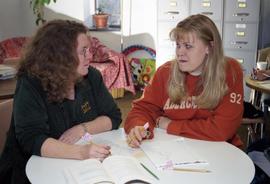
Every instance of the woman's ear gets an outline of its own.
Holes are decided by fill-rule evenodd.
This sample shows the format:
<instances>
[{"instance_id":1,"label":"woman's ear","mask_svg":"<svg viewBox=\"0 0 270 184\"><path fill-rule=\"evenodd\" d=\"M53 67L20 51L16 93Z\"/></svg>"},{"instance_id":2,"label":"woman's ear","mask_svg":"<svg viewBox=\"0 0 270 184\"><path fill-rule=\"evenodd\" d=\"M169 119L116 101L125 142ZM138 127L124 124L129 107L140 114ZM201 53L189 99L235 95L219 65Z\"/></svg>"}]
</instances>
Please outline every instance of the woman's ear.
<instances>
[{"instance_id":1,"label":"woman's ear","mask_svg":"<svg viewBox=\"0 0 270 184\"><path fill-rule=\"evenodd\" d=\"M212 49L214 44L214 42L212 41L210 41L210 45L206 48L206 54L209 54L209 49Z\"/></svg>"},{"instance_id":2,"label":"woman's ear","mask_svg":"<svg viewBox=\"0 0 270 184\"><path fill-rule=\"evenodd\" d=\"M208 56L209 52L209 46L207 46L206 49L206 53Z\"/></svg>"}]
</instances>

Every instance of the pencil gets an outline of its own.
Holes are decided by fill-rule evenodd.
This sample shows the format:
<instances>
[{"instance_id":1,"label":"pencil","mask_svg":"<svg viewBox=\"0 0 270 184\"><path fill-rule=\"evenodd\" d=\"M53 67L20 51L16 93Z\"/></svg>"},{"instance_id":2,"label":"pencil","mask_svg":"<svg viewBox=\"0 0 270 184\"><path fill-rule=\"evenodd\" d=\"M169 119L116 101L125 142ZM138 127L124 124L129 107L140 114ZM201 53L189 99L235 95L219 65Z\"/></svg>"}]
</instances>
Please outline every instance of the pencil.
<instances>
[{"instance_id":1,"label":"pencil","mask_svg":"<svg viewBox=\"0 0 270 184\"><path fill-rule=\"evenodd\" d=\"M160 179L151 171L142 163L140 163L143 168L154 177L158 180Z\"/></svg>"},{"instance_id":2,"label":"pencil","mask_svg":"<svg viewBox=\"0 0 270 184\"><path fill-rule=\"evenodd\" d=\"M212 171L205 169L195 169L181 168L173 168L173 170L178 171L189 172L193 172L208 173Z\"/></svg>"}]
</instances>

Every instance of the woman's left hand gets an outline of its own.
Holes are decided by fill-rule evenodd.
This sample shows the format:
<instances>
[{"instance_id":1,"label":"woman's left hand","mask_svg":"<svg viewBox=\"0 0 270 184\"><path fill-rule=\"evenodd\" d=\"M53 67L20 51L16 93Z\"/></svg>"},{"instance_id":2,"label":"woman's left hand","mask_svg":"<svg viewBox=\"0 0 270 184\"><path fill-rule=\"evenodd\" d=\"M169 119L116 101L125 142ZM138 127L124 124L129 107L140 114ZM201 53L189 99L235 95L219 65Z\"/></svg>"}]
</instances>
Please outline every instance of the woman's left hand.
<instances>
[{"instance_id":1,"label":"woman's left hand","mask_svg":"<svg viewBox=\"0 0 270 184\"><path fill-rule=\"evenodd\" d=\"M71 128L67 130L63 133L59 139L61 141L68 144L73 144L77 142L85 133L84 127L83 126L79 124L79 125L74 126Z\"/></svg>"},{"instance_id":2,"label":"woman's left hand","mask_svg":"<svg viewBox=\"0 0 270 184\"><path fill-rule=\"evenodd\" d=\"M159 128L167 130L167 128L170 122L171 122L171 118L170 120L169 118L164 116L161 116L156 119L156 124L157 124Z\"/></svg>"}]
</instances>

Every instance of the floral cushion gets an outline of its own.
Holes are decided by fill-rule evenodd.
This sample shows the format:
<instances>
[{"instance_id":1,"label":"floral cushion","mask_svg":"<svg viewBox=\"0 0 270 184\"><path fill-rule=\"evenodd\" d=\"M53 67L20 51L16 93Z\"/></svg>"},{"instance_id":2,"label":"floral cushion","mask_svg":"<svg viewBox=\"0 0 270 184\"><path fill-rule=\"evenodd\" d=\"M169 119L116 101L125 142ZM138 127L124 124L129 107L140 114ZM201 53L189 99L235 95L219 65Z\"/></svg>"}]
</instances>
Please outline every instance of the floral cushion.
<instances>
[{"instance_id":1,"label":"floral cushion","mask_svg":"<svg viewBox=\"0 0 270 184\"><path fill-rule=\"evenodd\" d=\"M90 65L100 71L102 75L104 82L106 86L109 90L123 88L133 93L134 95L135 91L134 86L131 76L131 72L128 63L127 59L124 54L120 53L117 52L107 47L100 42L97 38L93 37L89 37L91 45L90 52L94 53L93 54L93 58L91 62L90 60Z\"/></svg>"},{"instance_id":2,"label":"floral cushion","mask_svg":"<svg viewBox=\"0 0 270 184\"><path fill-rule=\"evenodd\" d=\"M91 51L93 54L93 60L90 62L105 62L109 59L109 55L110 49L102 44L97 38L93 37L90 38L91 47Z\"/></svg>"},{"instance_id":3,"label":"floral cushion","mask_svg":"<svg viewBox=\"0 0 270 184\"><path fill-rule=\"evenodd\" d=\"M0 44L0 64L3 63L4 58L6 58L6 55L5 50Z\"/></svg>"},{"instance_id":4,"label":"floral cushion","mask_svg":"<svg viewBox=\"0 0 270 184\"><path fill-rule=\"evenodd\" d=\"M4 59L9 58L13 58L20 57L21 53L21 51L27 40L27 38L25 37L16 37L8 39L7 39L0 42L0 63L3 63Z\"/></svg>"}]
</instances>

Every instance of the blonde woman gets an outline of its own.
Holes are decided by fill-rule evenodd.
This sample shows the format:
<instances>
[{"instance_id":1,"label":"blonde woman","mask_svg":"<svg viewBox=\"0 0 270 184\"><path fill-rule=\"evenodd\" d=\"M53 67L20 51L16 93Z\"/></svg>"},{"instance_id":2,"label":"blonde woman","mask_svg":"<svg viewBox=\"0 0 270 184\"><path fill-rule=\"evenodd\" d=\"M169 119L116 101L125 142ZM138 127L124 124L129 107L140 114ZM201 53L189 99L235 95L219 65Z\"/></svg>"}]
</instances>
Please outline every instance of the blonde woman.
<instances>
[{"instance_id":1,"label":"blonde woman","mask_svg":"<svg viewBox=\"0 0 270 184\"><path fill-rule=\"evenodd\" d=\"M146 87L142 97L140 99L133 102L133 106L127 117L124 128L128 135L127 140L128 144L132 147L138 147L145 138L152 138L154 126L165 129L167 133L191 138L212 141L227 141L238 147L243 144L236 133L242 119L243 107L243 74L240 65L233 59L224 57L221 38L215 25L208 17L199 14L193 15L178 23L176 27L170 32L170 36L176 43L176 59L163 64L157 71L150 85ZM142 128L148 121L150 136L147 135L146 131Z\"/></svg>"}]
</instances>

